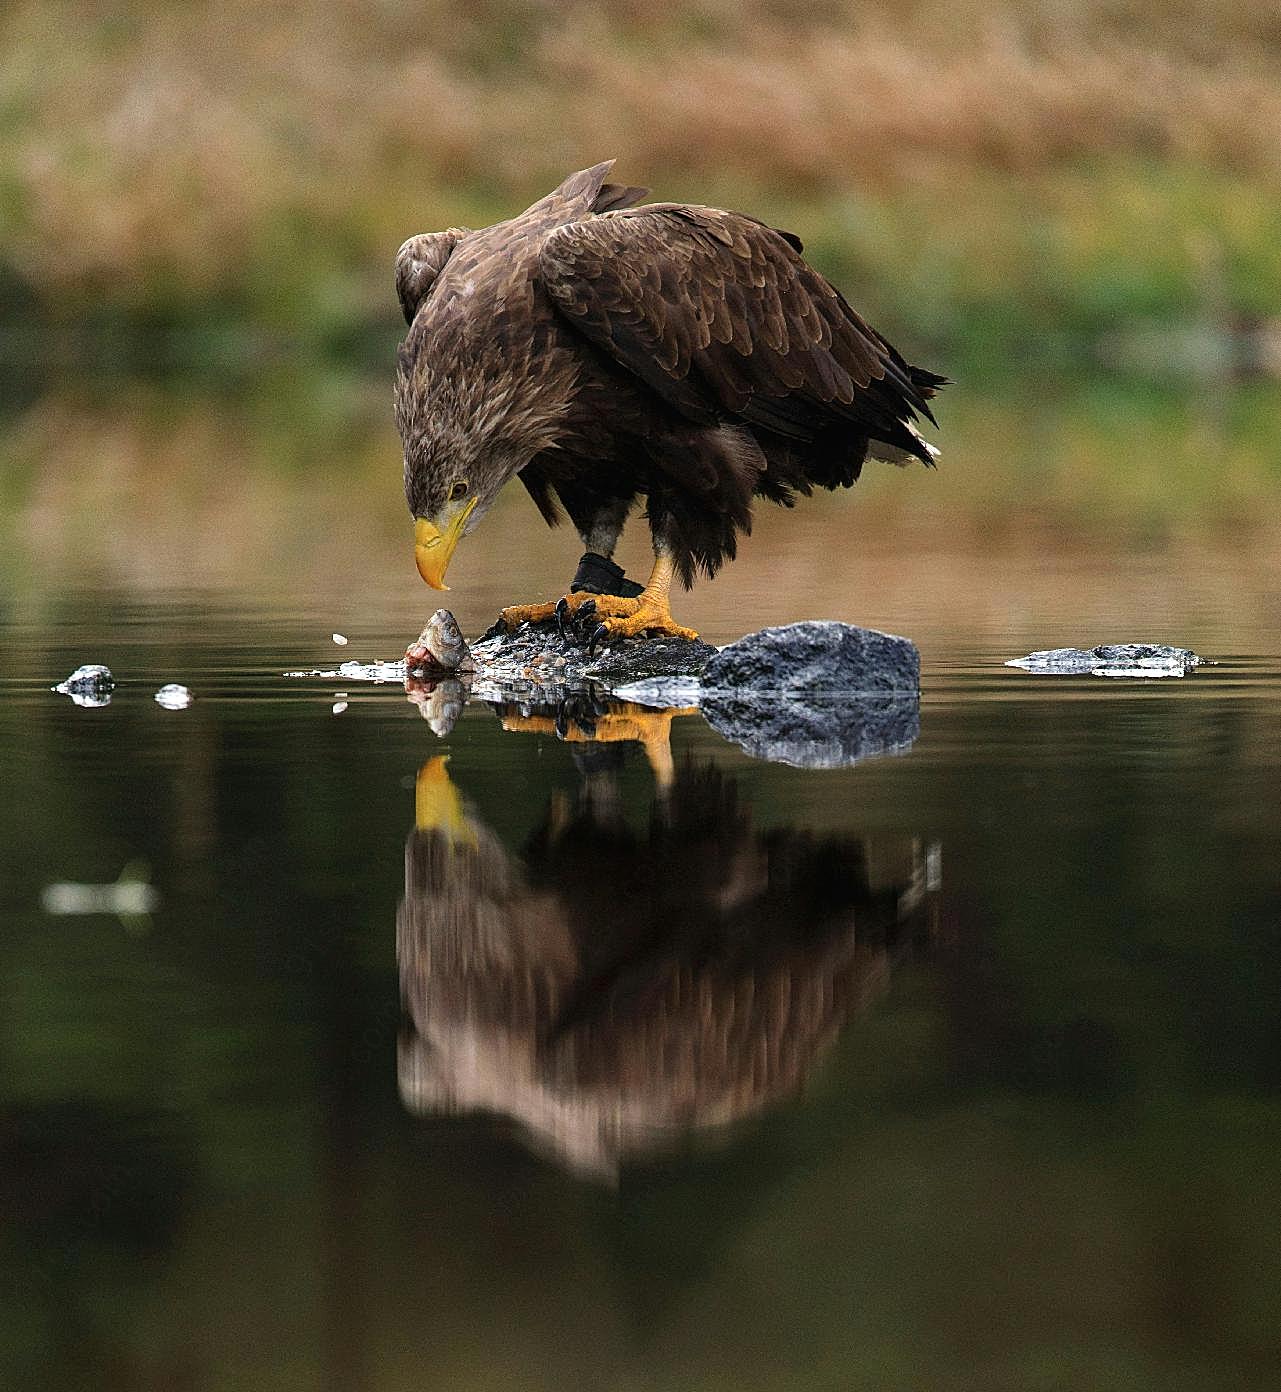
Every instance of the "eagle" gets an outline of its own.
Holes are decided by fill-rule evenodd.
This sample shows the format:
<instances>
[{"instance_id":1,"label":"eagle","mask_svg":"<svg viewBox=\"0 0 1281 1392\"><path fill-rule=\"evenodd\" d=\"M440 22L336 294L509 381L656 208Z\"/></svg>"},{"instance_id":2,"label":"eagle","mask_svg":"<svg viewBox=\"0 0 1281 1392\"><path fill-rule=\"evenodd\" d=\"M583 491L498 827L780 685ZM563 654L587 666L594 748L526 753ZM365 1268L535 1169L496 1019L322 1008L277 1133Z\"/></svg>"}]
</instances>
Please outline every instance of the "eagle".
<instances>
[{"instance_id":1,"label":"eagle","mask_svg":"<svg viewBox=\"0 0 1281 1392\"><path fill-rule=\"evenodd\" d=\"M803 257L801 240L747 215L701 205L641 202L649 190L606 182L613 160L579 171L518 216L479 230L456 227L410 237L396 255L396 288L409 329L397 352L395 404L419 575L439 590L458 541L478 524L506 482L517 475L549 525L568 515L586 550L569 592L558 600L503 609L504 624L565 618L593 605L592 643L646 633L695 637L672 619L669 594L674 576L690 588L698 572L710 576L735 555L737 534L749 532L755 497L790 506L798 495L853 485L867 458L932 466L937 452L916 429L921 416L936 424L928 402L946 378L909 364ZM653 542L654 568L643 590L611 558L629 514L643 497Z\"/></svg>"}]
</instances>

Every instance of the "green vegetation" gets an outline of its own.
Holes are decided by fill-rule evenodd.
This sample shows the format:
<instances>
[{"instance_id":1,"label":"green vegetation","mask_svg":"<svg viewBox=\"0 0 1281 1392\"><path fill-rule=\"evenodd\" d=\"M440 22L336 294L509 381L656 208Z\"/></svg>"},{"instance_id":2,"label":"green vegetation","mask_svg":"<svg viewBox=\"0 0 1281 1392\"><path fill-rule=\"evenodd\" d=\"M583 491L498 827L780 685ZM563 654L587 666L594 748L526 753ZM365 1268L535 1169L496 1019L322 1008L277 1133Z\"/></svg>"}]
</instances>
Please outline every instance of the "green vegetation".
<instances>
[{"instance_id":1,"label":"green vegetation","mask_svg":"<svg viewBox=\"0 0 1281 1392\"><path fill-rule=\"evenodd\" d=\"M1276 367L1281 309L1281 44L1271 8L1094 0L1051 6L989 0L974 5L702 0L597 4L499 0L467 7L354 0L323 6L222 0L172 7L26 1L0 21L5 64L0 81L0 300L6 307L8 358L73 368L91 351L99 368L225 375L253 371L267 358L375 361L396 325L387 267L404 235L448 222L483 223L525 205L570 169L615 154L626 178L653 184L659 196L740 205L800 232L819 264L910 348L966 375L1102 360L1127 369L1205 373Z\"/></svg>"}]
</instances>

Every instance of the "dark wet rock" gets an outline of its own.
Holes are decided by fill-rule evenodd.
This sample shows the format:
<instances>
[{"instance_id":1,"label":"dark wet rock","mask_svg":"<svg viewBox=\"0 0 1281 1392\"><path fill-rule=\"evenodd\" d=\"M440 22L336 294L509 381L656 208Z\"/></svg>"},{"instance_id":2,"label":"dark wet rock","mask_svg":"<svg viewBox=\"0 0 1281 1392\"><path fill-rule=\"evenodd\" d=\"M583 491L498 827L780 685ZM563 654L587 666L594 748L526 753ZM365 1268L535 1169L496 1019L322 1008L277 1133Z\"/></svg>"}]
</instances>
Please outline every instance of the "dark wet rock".
<instances>
[{"instance_id":1,"label":"dark wet rock","mask_svg":"<svg viewBox=\"0 0 1281 1392\"><path fill-rule=\"evenodd\" d=\"M1023 658L1008 661L1005 665L1037 673L1057 675L1089 675L1115 677L1146 678L1183 675L1207 661L1189 649L1159 644L1102 644L1090 649L1066 648L1036 651Z\"/></svg>"},{"instance_id":2,"label":"dark wet rock","mask_svg":"<svg viewBox=\"0 0 1281 1392\"><path fill-rule=\"evenodd\" d=\"M904 638L833 621L808 621L754 632L720 650L705 666L701 679L706 692L767 694L774 698L826 694L847 696L915 696L919 693L920 655L914 644Z\"/></svg>"},{"instance_id":3,"label":"dark wet rock","mask_svg":"<svg viewBox=\"0 0 1281 1392\"><path fill-rule=\"evenodd\" d=\"M537 693L550 699L597 684L609 688L647 678L697 674L716 650L705 643L665 637L624 639L603 652L588 653L587 638L594 624L568 623L562 632L555 622L525 623L509 631L498 623L469 649L476 672L474 690L486 700Z\"/></svg>"},{"instance_id":4,"label":"dark wet rock","mask_svg":"<svg viewBox=\"0 0 1281 1392\"><path fill-rule=\"evenodd\" d=\"M737 692L721 690L703 693L700 709L713 729L754 757L804 768L830 768L850 765L866 759L906 751L919 735L919 697L914 693L846 698L827 693L792 693L784 697L747 689Z\"/></svg>"},{"instance_id":5,"label":"dark wet rock","mask_svg":"<svg viewBox=\"0 0 1281 1392\"><path fill-rule=\"evenodd\" d=\"M99 707L109 704L115 687L114 677L107 666L97 664L85 664L78 668L52 690L61 694L70 695L75 704L88 707Z\"/></svg>"},{"instance_id":6,"label":"dark wet rock","mask_svg":"<svg viewBox=\"0 0 1281 1392\"><path fill-rule=\"evenodd\" d=\"M630 641L609 650L586 669L586 674L612 691L624 685L662 679L698 677L718 652L716 648L700 640L666 637Z\"/></svg>"}]
</instances>

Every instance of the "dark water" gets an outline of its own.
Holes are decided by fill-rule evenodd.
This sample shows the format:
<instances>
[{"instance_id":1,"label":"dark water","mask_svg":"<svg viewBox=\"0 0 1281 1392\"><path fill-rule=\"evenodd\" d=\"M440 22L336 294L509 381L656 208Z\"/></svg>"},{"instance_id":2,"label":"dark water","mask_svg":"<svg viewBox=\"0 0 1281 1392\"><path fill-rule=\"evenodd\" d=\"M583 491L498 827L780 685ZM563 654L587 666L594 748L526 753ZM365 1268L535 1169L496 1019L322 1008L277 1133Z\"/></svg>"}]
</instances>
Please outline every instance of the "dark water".
<instances>
[{"instance_id":1,"label":"dark water","mask_svg":"<svg viewBox=\"0 0 1281 1392\"><path fill-rule=\"evenodd\" d=\"M4 936L0 949L0 1369L11 1387L206 1388L1263 1388L1277 1385L1281 1083L1281 686L1276 659L1215 649L1221 665L1163 683L1036 678L999 665L1010 654L926 635L920 738L907 755L814 772L751 760L690 715L671 721L674 780L660 788L636 732L663 748L662 729L605 718L593 744L476 705L442 743L397 689L284 682L284 667L395 652L395 631L340 652L306 608L188 595L167 602L71 591L32 615L15 604L0 638ZM149 916L46 913L41 894L53 882L108 883L130 865L160 896ZM122 681L109 707L81 710L46 688L87 659L107 662ZM162 711L151 693L176 678L197 693L189 711Z\"/></svg>"}]
</instances>

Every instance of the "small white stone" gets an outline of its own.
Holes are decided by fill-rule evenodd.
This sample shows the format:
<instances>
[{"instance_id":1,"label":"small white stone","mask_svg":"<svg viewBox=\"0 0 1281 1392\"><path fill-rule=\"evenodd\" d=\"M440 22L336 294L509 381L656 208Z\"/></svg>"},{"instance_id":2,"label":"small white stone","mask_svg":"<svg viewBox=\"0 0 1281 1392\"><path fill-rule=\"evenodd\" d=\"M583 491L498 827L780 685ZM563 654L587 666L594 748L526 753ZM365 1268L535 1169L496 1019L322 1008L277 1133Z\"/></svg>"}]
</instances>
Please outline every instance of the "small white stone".
<instances>
[{"instance_id":1,"label":"small white stone","mask_svg":"<svg viewBox=\"0 0 1281 1392\"><path fill-rule=\"evenodd\" d=\"M346 636L337 632L331 634L332 641L337 645L342 646L346 646L349 640Z\"/></svg>"},{"instance_id":2,"label":"small white stone","mask_svg":"<svg viewBox=\"0 0 1281 1392\"><path fill-rule=\"evenodd\" d=\"M332 706L332 715L340 715L348 709L349 703L344 700L335 702Z\"/></svg>"},{"instance_id":3,"label":"small white stone","mask_svg":"<svg viewBox=\"0 0 1281 1392\"><path fill-rule=\"evenodd\" d=\"M155 693L154 700L165 709L172 710L180 710L188 708L192 703L194 699L191 692L184 686L174 683L165 685Z\"/></svg>"}]
</instances>

